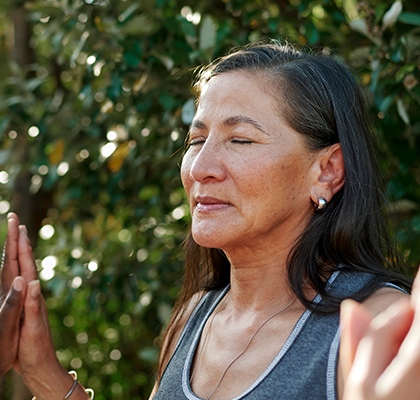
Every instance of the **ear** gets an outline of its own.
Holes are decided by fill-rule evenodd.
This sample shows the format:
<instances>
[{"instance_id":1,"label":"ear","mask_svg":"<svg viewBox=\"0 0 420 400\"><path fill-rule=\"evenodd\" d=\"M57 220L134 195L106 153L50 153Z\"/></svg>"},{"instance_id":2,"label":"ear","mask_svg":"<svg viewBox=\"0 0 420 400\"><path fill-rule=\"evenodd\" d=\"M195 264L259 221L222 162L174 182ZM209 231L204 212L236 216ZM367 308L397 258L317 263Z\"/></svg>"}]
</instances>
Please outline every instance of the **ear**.
<instances>
[{"instance_id":1,"label":"ear","mask_svg":"<svg viewBox=\"0 0 420 400\"><path fill-rule=\"evenodd\" d=\"M334 195L343 187L345 179L345 171L344 162L341 145L338 143L332 145L321 153L313 165L314 178L311 193L311 199L315 204L319 204L319 198L323 198L329 203Z\"/></svg>"}]
</instances>

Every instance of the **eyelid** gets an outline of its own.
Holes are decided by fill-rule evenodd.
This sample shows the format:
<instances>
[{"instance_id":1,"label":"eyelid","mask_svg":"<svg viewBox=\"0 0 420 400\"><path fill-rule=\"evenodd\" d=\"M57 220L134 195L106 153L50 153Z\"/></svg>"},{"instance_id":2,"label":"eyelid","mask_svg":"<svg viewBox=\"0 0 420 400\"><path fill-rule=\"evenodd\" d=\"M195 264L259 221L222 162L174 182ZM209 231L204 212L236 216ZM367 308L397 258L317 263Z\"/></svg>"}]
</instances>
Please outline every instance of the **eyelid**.
<instances>
[{"instance_id":1,"label":"eyelid","mask_svg":"<svg viewBox=\"0 0 420 400\"><path fill-rule=\"evenodd\" d=\"M201 136L194 137L190 137L192 136L190 133L188 140L186 144L187 146L188 147L203 143L204 141L205 143L206 138L200 135Z\"/></svg>"}]
</instances>

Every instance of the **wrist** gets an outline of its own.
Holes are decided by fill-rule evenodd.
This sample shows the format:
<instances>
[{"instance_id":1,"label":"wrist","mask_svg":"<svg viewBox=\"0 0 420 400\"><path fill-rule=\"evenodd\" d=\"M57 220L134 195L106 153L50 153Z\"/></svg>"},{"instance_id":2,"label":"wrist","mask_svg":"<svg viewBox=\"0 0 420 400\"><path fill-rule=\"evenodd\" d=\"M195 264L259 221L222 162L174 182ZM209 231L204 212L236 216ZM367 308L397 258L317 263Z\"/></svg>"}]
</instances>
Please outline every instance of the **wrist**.
<instances>
[{"instance_id":1,"label":"wrist","mask_svg":"<svg viewBox=\"0 0 420 400\"><path fill-rule=\"evenodd\" d=\"M27 374L23 376L24 381L37 400L54 400L65 399L68 394L68 400L86 400L89 398L81 384L60 365L58 369L55 370L54 374L37 374L36 376Z\"/></svg>"}]
</instances>

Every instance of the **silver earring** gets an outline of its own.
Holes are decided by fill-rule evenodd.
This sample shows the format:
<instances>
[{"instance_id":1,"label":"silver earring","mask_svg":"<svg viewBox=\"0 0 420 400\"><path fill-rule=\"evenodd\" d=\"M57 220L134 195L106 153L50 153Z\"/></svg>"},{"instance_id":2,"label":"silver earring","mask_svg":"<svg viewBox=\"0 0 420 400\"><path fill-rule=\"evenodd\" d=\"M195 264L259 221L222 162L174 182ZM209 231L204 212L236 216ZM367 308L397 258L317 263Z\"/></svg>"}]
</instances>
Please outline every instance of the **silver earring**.
<instances>
[{"instance_id":1,"label":"silver earring","mask_svg":"<svg viewBox=\"0 0 420 400\"><path fill-rule=\"evenodd\" d=\"M318 200L318 204L314 203L315 210L318 211L323 211L325 210L327 205L327 201L323 198L319 198Z\"/></svg>"}]
</instances>

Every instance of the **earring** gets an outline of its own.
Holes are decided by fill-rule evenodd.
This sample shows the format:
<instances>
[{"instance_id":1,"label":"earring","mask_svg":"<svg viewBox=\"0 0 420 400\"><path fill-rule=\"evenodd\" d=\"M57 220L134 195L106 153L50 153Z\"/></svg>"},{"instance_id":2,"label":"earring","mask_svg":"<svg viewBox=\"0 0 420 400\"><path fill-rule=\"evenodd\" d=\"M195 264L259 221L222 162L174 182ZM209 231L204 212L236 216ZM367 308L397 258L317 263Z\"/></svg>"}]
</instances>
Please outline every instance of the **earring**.
<instances>
[{"instance_id":1,"label":"earring","mask_svg":"<svg viewBox=\"0 0 420 400\"><path fill-rule=\"evenodd\" d=\"M319 198L318 200L318 204L314 203L315 210L318 211L323 211L325 210L327 205L327 201L323 198Z\"/></svg>"}]
</instances>

